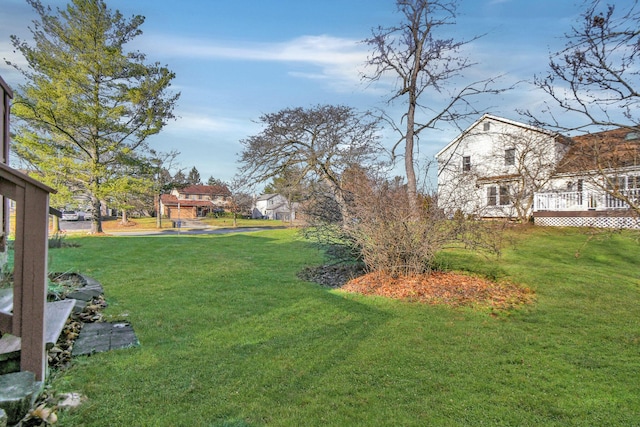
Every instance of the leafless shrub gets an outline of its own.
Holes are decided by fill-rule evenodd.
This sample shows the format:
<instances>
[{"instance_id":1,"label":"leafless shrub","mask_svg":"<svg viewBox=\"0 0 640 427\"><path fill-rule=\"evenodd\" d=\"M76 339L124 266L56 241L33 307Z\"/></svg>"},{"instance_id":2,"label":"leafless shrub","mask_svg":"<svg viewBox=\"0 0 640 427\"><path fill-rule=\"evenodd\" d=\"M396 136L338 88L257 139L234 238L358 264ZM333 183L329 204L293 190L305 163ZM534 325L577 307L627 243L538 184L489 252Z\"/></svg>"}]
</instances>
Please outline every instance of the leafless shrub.
<instances>
[{"instance_id":1,"label":"leafless shrub","mask_svg":"<svg viewBox=\"0 0 640 427\"><path fill-rule=\"evenodd\" d=\"M356 170L344 185L349 198L349 217L343 222L342 231L352 246L360 255L369 270L382 272L395 276L413 274L430 273L435 255L444 248L454 245L471 249L480 249L499 253L501 246L500 229L493 224L477 220L473 217L458 215L448 218L438 206L434 197L426 195L420 196L418 215L411 208L406 187L400 179L390 180L371 177L361 170Z\"/></svg>"}]
</instances>

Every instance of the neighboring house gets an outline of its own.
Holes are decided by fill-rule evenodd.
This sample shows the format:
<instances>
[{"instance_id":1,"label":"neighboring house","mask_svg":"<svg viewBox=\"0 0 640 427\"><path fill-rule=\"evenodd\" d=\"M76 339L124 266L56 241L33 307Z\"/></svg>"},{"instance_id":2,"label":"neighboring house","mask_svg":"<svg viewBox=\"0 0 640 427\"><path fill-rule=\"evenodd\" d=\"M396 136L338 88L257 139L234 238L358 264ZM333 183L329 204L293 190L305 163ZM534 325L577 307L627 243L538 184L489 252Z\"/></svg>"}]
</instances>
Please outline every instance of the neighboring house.
<instances>
[{"instance_id":1,"label":"neighboring house","mask_svg":"<svg viewBox=\"0 0 640 427\"><path fill-rule=\"evenodd\" d=\"M265 194L256 198L252 210L252 218L259 218L272 219L286 221L291 221L296 219L296 212L298 203L291 203L291 206L286 198L279 194Z\"/></svg>"},{"instance_id":2,"label":"neighboring house","mask_svg":"<svg viewBox=\"0 0 640 427\"><path fill-rule=\"evenodd\" d=\"M567 139L555 133L525 124L496 116L485 114L461 134L436 154L438 165L438 205L451 215L457 212L482 218L519 218L525 221L532 215L534 199L534 193L544 187L550 180L559 161L569 149Z\"/></svg>"},{"instance_id":3,"label":"neighboring house","mask_svg":"<svg viewBox=\"0 0 640 427\"><path fill-rule=\"evenodd\" d=\"M510 218L524 221L533 218L538 225L614 227L638 227L637 217L628 205L637 206L640 198L640 134L619 129L570 138L546 130L510 120L486 114L438 153L438 203L449 215L458 212L482 218Z\"/></svg>"},{"instance_id":4,"label":"neighboring house","mask_svg":"<svg viewBox=\"0 0 640 427\"><path fill-rule=\"evenodd\" d=\"M171 219L193 219L206 216L208 214L218 210L227 208L230 202L231 194L227 187L222 185L191 185L183 188L175 188L168 194L163 194L160 198L160 212L165 216Z\"/></svg>"}]
</instances>

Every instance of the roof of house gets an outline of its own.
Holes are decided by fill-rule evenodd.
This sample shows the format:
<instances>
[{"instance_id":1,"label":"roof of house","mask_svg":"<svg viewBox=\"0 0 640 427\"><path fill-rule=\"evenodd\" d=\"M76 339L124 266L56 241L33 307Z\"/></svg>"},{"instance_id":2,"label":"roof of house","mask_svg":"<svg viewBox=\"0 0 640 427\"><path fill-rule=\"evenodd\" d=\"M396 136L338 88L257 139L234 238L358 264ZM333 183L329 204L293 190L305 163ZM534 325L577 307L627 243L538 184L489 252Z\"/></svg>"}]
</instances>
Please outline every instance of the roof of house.
<instances>
[{"instance_id":1,"label":"roof of house","mask_svg":"<svg viewBox=\"0 0 640 427\"><path fill-rule=\"evenodd\" d=\"M256 198L256 201L265 201L275 197L279 196L279 194L275 193L271 194L264 194Z\"/></svg>"},{"instance_id":2,"label":"roof of house","mask_svg":"<svg viewBox=\"0 0 640 427\"><path fill-rule=\"evenodd\" d=\"M230 196L231 194L227 186L221 185L190 185L185 187L178 190L180 194L199 195L213 195Z\"/></svg>"},{"instance_id":3,"label":"roof of house","mask_svg":"<svg viewBox=\"0 0 640 427\"><path fill-rule=\"evenodd\" d=\"M640 165L640 132L634 131L627 128L618 128L616 129L573 137L571 147L560 163L557 170L558 173L572 173L588 171L602 170Z\"/></svg>"}]
</instances>

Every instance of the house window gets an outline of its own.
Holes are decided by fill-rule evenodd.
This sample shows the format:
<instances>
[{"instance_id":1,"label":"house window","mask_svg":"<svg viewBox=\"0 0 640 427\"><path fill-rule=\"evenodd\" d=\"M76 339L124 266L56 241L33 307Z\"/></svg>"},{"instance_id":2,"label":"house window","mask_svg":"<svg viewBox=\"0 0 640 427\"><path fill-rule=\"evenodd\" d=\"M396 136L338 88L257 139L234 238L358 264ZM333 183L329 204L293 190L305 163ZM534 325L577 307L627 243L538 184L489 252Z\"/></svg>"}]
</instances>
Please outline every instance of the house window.
<instances>
[{"instance_id":1,"label":"house window","mask_svg":"<svg viewBox=\"0 0 640 427\"><path fill-rule=\"evenodd\" d=\"M627 181L628 189L640 189L640 176L628 176Z\"/></svg>"},{"instance_id":2,"label":"house window","mask_svg":"<svg viewBox=\"0 0 640 427\"><path fill-rule=\"evenodd\" d=\"M483 130L485 131L489 131L490 129L490 127L491 123L487 121L483 123Z\"/></svg>"},{"instance_id":3,"label":"house window","mask_svg":"<svg viewBox=\"0 0 640 427\"><path fill-rule=\"evenodd\" d=\"M622 176L616 176L618 177L613 177L608 179L607 182L607 188L610 190L625 190L626 186L626 177Z\"/></svg>"},{"instance_id":4,"label":"house window","mask_svg":"<svg viewBox=\"0 0 640 427\"><path fill-rule=\"evenodd\" d=\"M488 206L503 206L511 204L510 195L510 187L505 185L501 186L491 186L487 187L487 202Z\"/></svg>"},{"instance_id":5,"label":"house window","mask_svg":"<svg viewBox=\"0 0 640 427\"><path fill-rule=\"evenodd\" d=\"M506 166L510 166L515 164L515 148L510 148L505 150L505 164Z\"/></svg>"},{"instance_id":6,"label":"house window","mask_svg":"<svg viewBox=\"0 0 640 427\"><path fill-rule=\"evenodd\" d=\"M463 158L462 167L463 171L470 171L471 169L471 160L470 156L464 156Z\"/></svg>"},{"instance_id":7,"label":"house window","mask_svg":"<svg viewBox=\"0 0 640 427\"><path fill-rule=\"evenodd\" d=\"M511 203L510 198L510 190L509 186L500 186L500 199L499 201L501 206L508 205Z\"/></svg>"},{"instance_id":8,"label":"house window","mask_svg":"<svg viewBox=\"0 0 640 427\"><path fill-rule=\"evenodd\" d=\"M488 203L486 203L490 206L496 206L497 204L497 187L493 186L491 186L487 188L487 193Z\"/></svg>"}]
</instances>

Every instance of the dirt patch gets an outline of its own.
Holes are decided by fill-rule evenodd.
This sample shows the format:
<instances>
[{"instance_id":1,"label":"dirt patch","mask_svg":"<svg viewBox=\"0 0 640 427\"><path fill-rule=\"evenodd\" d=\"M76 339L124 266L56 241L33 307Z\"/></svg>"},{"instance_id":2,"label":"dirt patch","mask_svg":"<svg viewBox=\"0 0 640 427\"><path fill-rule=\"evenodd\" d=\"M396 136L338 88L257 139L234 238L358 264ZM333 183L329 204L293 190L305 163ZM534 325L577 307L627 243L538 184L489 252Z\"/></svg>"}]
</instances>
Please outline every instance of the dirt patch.
<instances>
[{"instance_id":1,"label":"dirt patch","mask_svg":"<svg viewBox=\"0 0 640 427\"><path fill-rule=\"evenodd\" d=\"M320 285L333 288L337 288L342 286L352 279L362 276L365 272L364 266L357 264L333 264L314 267L307 267L298 273L298 277L304 280L320 284Z\"/></svg>"}]
</instances>

